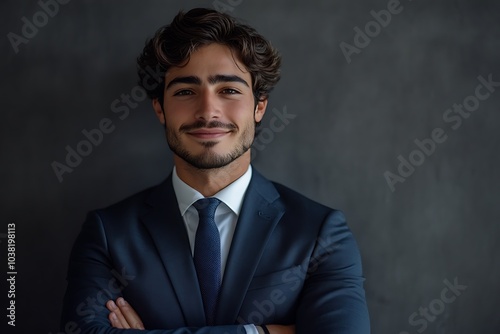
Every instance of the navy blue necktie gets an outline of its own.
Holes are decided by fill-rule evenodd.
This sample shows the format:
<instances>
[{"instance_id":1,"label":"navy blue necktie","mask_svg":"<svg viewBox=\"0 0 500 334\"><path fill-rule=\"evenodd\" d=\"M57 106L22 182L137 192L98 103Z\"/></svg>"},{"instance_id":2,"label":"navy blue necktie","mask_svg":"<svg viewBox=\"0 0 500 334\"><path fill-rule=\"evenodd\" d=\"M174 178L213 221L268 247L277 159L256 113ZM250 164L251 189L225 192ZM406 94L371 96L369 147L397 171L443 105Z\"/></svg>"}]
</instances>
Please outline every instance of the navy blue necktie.
<instances>
[{"instance_id":1,"label":"navy blue necktie","mask_svg":"<svg viewBox=\"0 0 500 334\"><path fill-rule=\"evenodd\" d=\"M197 209L199 216L199 222L195 238L194 263L196 269L205 311L206 319L208 325L214 325L215 311L218 298L221 281L221 248L219 232L214 220L215 212L221 201L216 198L205 198L197 201L192 205Z\"/></svg>"}]
</instances>

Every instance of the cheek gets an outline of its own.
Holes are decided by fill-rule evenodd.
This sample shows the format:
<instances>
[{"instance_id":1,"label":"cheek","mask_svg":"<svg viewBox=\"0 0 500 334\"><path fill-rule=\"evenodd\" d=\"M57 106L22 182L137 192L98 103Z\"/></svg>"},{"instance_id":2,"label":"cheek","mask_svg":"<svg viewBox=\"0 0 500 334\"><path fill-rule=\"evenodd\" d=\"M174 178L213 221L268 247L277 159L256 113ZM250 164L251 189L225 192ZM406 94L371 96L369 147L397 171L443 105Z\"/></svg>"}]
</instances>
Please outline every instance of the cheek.
<instances>
[{"instance_id":1,"label":"cheek","mask_svg":"<svg viewBox=\"0 0 500 334\"><path fill-rule=\"evenodd\" d=\"M245 111L240 113L237 115L233 115L232 117L228 117L228 121L229 121L236 124L240 129L242 129L246 128L255 124L255 119L252 111L247 109Z\"/></svg>"},{"instance_id":2,"label":"cheek","mask_svg":"<svg viewBox=\"0 0 500 334\"><path fill-rule=\"evenodd\" d=\"M171 103L166 103L164 106L165 113L167 121L180 122L187 120L192 113L192 107L191 107L185 103L178 103L169 102Z\"/></svg>"},{"instance_id":3,"label":"cheek","mask_svg":"<svg viewBox=\"0 0 500 334\"><path fill-rule=\"evenodd\" d=\"M225 105L225 110L224 115L230 119L240 122L244 122L250 120L254 121L255 109L253 103L249 103L248 101L228 101Z\"/></svg>"},{"instance_id":4,"label":"cheek","mask_svg":"<svg viewBox=\"0 0 500 334\"><path fill-rule=\"evenodd\" d=\"M181 113L174 112L170 112L167 110L165 111L166 119L166 124L172 128L177 128L182 124L187 122L187 120L183 118Z\"/></svg>"}]
</instances>

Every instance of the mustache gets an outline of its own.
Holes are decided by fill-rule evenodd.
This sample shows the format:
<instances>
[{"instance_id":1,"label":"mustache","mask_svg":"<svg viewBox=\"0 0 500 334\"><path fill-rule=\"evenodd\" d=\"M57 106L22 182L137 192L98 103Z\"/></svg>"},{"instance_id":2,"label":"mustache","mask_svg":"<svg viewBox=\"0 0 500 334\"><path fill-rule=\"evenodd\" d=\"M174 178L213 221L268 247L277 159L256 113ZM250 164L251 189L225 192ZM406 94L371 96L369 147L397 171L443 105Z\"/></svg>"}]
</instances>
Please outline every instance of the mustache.
<instances>
[{"instance_id":1,"label":"mustache","mask_svg":"<svg viewBox=\"0 0 500 334\"><path fill-rule=\"evenodd\" d=\"M234 124L230 123L225 123L218 121L213 121L209 122L201 120L199 120L191 124L181 126L180 129L181 132L187 132L203 128L219 128L231 130L236 130L237 128L238 127Z\"/></svg>"}]
</instances>

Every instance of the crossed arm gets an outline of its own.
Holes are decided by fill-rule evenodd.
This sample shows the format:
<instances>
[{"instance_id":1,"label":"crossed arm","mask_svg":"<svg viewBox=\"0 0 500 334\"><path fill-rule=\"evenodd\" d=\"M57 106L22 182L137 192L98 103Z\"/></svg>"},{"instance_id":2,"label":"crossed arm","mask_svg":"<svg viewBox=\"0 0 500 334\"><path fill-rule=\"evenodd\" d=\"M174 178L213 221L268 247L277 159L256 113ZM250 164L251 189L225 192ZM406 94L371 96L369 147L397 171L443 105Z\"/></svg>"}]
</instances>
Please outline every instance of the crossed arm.
<instances>
[{"instance_id":1,"label":"crossed arm","mask_svg":"<svg viewBox=\"0 0 500 334\"><path fill-rule=\"evenodd\" d=\"M361 264L358 249L341 213L333 211L326 218L318 237L315 248L311 256L308 267L301 268L306 277L301 289L294 320L294 326L268 326L269 331L274 334L312 333L365 334L370 333L369 320L364 291L362 287ZM128 303L121 304L120 291L116 285L116 279L111 275L110 268L114 268L109 255L108 245L102 222L98 215L90 215L75 245L68 276L68 287L62 321L62 327L79 328L82 333L107 334L116 334L124 332L137 333L144 328L141 318L146 320L147 314L138 315ZM176 329L148 329L144 332L154 334L242 334L243 325L234 324L214 327L180 327ZM109 290L109 298L102 292ZM107 300L112 299L113 303Z\"/></svg>"},{"instance_id":2,"label":"crossed arm","mask_svg":"<svg viewBox=\"0 0 500 334\"><path fill-rule=\"evenodd\" d=\"M331 213L324 224L308 267L305 283L301 290L301 295L294 326L265 325L271 334L319 333L352 334L370 334L370 326L364 291L362 287L361 264L358 248L345 222L344 215L337 211ZM108 319L114 328L144 328L140 318L130 305L120 297L117 302L109 301L106 305L110 312Z\"/></svg>"},{"instance_id":3,"label":"crossed arm","mask_svg":"<svg viewBox=\"0 0 500 334\"><path fill-rule=\"evenodd\" d=\"M142 321L137 313L127 301L121 297L116 300L118 301L109 300L106 304L106 306L110 312L108 318L113 327L119 329L134 329L145 330L145 328ZM270 334L295 334L295 326L267 325L267 328ZM265 332L258 325L257 328L260 334Z\"/></svg>"}]
</instances>

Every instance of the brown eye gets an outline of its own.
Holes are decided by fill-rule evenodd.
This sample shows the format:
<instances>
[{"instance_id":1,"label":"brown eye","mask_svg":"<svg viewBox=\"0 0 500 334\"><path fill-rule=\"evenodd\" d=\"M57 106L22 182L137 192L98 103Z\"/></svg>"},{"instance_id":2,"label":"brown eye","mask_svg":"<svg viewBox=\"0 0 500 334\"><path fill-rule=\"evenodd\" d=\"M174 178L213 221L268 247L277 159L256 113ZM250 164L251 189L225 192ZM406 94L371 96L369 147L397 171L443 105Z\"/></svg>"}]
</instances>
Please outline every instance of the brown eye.
<instances>
[{"instance_id":1,"label":"brown eye","mask_svg":"<svg viewBox=\"0 0 500 334\"><path fill-rule=\"evenodd\" d=\"M194 93L190 90L181 90L179 91L175 93L174 92L174 96L184 96L191 95Z\"/></svg>"},{"instance_id":2,"label":"brown eye","mask_svg":"<svg viewBox=\"0 0 500 334\"><path fill-rule=\"evenodd\" d=\"M240 92L234 89L228 88L225 89L221 91L223 92L221 93L226 94L232 95L236 94L240 94Z\"/></svg>"}]
</instances>

